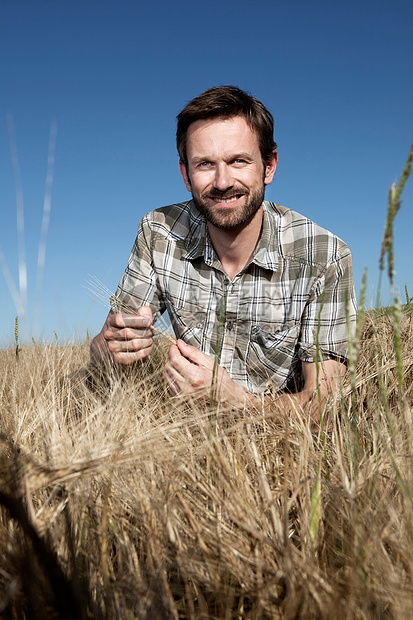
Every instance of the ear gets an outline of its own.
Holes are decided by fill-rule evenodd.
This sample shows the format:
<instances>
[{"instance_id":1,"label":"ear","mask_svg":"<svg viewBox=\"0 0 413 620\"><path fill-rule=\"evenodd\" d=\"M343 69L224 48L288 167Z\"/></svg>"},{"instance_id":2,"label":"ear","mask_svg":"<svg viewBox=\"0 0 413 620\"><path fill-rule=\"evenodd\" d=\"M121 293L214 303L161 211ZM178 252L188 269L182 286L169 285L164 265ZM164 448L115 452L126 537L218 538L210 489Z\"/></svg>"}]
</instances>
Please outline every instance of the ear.
<instances>
[{"instance_id":1,"label":"ear","mask_svg":"<svg viewBox=\"0 0 413 620\"><path fill-rule=\"evenodd\" d=\"M266 165L265 169L264 184L267 185L271 183L273 179L276 169L278 161L278 154L276 150L274 150L271 155Z\"/></svg>"},{"instance_id":2,"label":"ear","mask_svg":"<svg viewBox=\"0 0 413 620\"><path fill-rule=\"evenodd\" d=\"M182 160L180 160L179 163L180 172L184 181L187 190L190 192L192 191L191 187L191 183L188 175L187 168Z\"/></svg>"}]
</instances>

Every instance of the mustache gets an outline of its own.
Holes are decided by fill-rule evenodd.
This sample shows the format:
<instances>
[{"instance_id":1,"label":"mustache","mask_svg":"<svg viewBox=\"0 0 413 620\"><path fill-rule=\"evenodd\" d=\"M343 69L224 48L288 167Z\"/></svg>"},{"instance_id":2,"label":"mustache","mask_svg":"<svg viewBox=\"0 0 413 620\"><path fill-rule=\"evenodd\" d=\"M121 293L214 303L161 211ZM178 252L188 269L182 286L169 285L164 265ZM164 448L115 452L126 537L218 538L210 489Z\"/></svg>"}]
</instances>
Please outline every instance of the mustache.
<instances>
[{"instance_id":1,"label":"mustache","mask_svg":"<svg viewBox=\"0 0 413 620\"><path fill-rule=\"evenodd\" d=\"M237 196L246 195L249 193L247 190L243 189L230 188L222 191L218 190L214 190L203 195L212 199L229 199Z\"/></svg>"}]
</instances>

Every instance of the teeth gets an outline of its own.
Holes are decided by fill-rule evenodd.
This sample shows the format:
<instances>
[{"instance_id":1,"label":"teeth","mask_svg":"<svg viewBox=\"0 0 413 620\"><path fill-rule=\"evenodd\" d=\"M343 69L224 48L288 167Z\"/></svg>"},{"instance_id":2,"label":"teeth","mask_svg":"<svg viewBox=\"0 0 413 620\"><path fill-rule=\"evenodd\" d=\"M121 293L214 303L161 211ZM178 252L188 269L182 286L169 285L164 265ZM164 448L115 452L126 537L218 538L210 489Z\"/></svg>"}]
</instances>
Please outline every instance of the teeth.
<instances>
[{"instance_id":1,"label":"teeth","mask_svg":"<svg viewBox=\"0 0 413 620\"><path fill-rule=\"evenodd\" d=\"M214 200L224 203L230 203L236 201L238 198L238 196L234 196L230 198L219 198L215 197Z\"/></svg>"}]
</instances>

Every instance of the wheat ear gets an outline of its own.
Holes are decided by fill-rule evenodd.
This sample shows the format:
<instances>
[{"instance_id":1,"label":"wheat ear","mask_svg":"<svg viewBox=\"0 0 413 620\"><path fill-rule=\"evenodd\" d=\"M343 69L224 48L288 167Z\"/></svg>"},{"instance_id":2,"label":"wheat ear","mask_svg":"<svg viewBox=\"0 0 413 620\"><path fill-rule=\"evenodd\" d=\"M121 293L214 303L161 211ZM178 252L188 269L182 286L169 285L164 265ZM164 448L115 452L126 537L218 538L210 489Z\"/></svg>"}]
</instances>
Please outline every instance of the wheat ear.
<instances>
[{"instance_id":1,"label":"wheat ear","mask_svg":"<svg viewBox=\"0 0 413 620\"><path fill-rule=\"evenodd\" d=\"M135 314L135 309L120 301L99 279L94 276L90 275L87 281L88 286L86 287L94 296L97 300L105 306L111 308L114 313L124 312L130 314ZM151 325L150 328L153 332L167 339L172 344L176 344L176 339L170 335Z\"/></svg>"}]
</instances>

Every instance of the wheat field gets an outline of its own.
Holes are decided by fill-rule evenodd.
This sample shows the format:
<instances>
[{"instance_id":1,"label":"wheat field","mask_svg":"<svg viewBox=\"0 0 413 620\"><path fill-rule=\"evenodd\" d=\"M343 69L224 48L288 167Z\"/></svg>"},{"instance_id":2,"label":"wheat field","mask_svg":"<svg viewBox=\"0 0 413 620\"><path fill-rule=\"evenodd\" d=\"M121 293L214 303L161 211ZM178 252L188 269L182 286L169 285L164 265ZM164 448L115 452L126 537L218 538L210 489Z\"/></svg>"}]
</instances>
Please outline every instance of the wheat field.
<instances>
[{"instance_id":1,"label":"wheat field","mask_svg":"<svg viewBox=\"0 0 413 620\"><path fill-rule=\"evenodd\" d=\"M346 375L337 400L328 404L332 428L323 436L312 433L304 416L281 419L270 411L224 411L195 402L172 399L166 394L161 370L169 344L164 338L156 339L155 354L143 367L123 373L90 371L88 341L80 345L35 345L0 350L0 613L2 618L265 618L410 618L413 610L413 471L412 466L413 406L413 317L411 302L402 313L369 311L363 314L357 365Z\"/></svg>"},{"instance_id":2,"label":"wheat field","mask_svg":"<svg viewBox=\"0 0 413 620\"><path fill-rule=\"evenodd\" d=\"M281 416L276 406L258 410L234 411L193 400L172 399L166 391L162 373L170 342L164 337L156 338L152 357L138 368L121 371L92 369L89 364L89 338L81 345L43 344L20 345L17 321L14 345L0 350L0 618L190 620L362 619L413 619L413 300L406 289L406 304L402 307L396 295L393 308L363 311L363 285L355 339L350 339L350 362L337 396L326 403L329 425L315 433L305 413ZM413 145L399 183L391 186L380 264L383 271L386 255L390 282L393 287L393 224L413 158Z\"/></svg>"}]
</instances>

